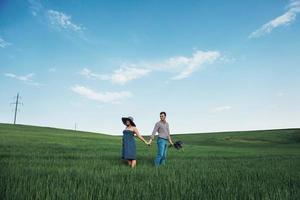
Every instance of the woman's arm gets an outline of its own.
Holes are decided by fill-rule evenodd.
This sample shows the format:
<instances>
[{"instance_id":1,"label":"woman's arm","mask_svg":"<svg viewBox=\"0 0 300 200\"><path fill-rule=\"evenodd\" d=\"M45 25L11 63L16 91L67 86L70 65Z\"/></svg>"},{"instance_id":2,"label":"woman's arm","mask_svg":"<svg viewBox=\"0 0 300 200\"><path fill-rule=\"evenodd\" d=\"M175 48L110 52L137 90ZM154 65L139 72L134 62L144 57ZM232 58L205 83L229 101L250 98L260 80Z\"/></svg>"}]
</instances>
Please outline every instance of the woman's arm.
<instances>
[{"instance_id":1,"label":"woman's arm","mask_svg":"<svg viewBox=\"0 0 300 200\"><path fill-rule=\"evenodd\" d=\"M148 144L146 140L144 139L142 135L141 136L137 128L134 128L134 132L138 138L146 144Z\"/></svg>"}]
</instances>

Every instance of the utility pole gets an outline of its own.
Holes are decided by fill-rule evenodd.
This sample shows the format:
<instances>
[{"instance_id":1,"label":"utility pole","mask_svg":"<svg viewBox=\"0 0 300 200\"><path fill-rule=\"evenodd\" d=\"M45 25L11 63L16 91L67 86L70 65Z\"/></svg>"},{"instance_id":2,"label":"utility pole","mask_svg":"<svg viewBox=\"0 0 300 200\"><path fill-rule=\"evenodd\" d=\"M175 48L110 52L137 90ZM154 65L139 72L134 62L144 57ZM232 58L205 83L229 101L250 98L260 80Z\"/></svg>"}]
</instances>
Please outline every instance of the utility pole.
<instances>
[{"instance_id":1,"label":"utility pole","mask_svg":"<svg viewBox=\"0 0 300 200\"><path fill-rule=\"evenodd\" d=\"M76 137L77 127L77 123L75 121L74 131L75 129L74 134L75 138Z\"/></svg>"},{"instance_id":2,"label":"utility pole","mask_svg":"<svg viewBox=\"0 0 300 200\"><path fill-rule=\"evenodd\" d=\"M16 124L17 116L18 109L18 105L23 105L23 104L19 102L20 97L19 94L20 93L17 93L16 102L15 102L11 104L15 104L14 119L14 123L12 124Z\"/></svg>"}]
</instances>

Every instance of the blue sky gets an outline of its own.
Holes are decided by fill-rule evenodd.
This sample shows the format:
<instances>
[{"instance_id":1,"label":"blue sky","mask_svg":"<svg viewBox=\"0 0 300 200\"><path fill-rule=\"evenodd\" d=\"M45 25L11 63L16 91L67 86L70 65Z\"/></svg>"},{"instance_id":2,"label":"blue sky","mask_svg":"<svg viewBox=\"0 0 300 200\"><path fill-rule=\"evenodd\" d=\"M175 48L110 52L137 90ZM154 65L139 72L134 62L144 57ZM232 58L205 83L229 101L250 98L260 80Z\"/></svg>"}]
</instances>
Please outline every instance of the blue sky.
<instances>
[{"instance_id":1,"label":"blue sky","mask_svg":"<svg viewBox=\"0 0 300 200\"><path fill-rule=\"evenodd\" d=\"M299 20L300 0L271 0L227 1L223 4L219 1L175 1L86 1L80 0L74 1L0 0L0 122L10 123L13 119L13 108L10 104L18 91L21 95L23 104L18 115L18 123L65 128L72 129L77 122L79 130L94 131L115 134L121 134L123 126L120 120L122 116L133 116L142 134L149 134L158 118L160 111L166 111L172 133L179 133L300 127L300 65L300 24Z\"/></svg>"}]
</instances>

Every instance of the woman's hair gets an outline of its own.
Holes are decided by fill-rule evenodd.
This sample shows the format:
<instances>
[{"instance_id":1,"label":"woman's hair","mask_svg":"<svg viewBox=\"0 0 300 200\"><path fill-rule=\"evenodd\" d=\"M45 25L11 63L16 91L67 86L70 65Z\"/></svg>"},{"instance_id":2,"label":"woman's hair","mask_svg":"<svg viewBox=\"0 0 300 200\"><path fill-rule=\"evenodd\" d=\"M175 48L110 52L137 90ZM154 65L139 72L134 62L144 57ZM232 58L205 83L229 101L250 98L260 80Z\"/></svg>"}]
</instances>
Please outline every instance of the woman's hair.
<instances>
[{"instance_id":1,"label":"woman's hair","mask_svg":"<svg viewBox=\"0 0 300 200\"><path fill-rule=\"evenodd\" d=\"M160 115L164 114L166 117L166 112L162 111L161 113L160 111Z\"/></svg>"}]
</instances>

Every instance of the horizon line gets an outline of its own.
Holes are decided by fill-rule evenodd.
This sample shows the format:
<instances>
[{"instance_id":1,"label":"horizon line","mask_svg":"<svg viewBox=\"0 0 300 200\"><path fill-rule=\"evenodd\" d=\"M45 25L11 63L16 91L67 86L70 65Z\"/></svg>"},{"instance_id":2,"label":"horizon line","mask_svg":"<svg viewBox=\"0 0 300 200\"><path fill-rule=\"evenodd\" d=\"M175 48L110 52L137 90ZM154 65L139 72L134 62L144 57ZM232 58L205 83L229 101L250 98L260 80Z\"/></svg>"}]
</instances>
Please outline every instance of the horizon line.
<instances>
[{"instance_id":1,"label":"horizon line","mask_svg":"<svg viewBox=\"0 0 300 200\"><path fill-rule=\"evenodd\" d=\"M241 132L245 132L262 131L287 130L295 130L299 129L300 131L300 127L287 127L287 128L261 129L257 129L239 130L228 130L220 131L202 132L194 132L178 133L174 133L170 135L184 135L201 134L205 134L224 133ZM34 125L26 124L22 124L4 123L0 122L0 125L4 125L21 126L28 126L42 128L46 128L64 130L69 131L82 132L87 133L100 134L110 136L120 136L123 134L113 134L98 132L94 132L81 130L77 130L64 128L55 127L47 126ZM143 135L146 136L150 136L151 134L147 135Z\"/></svg>"}]
</instances>

